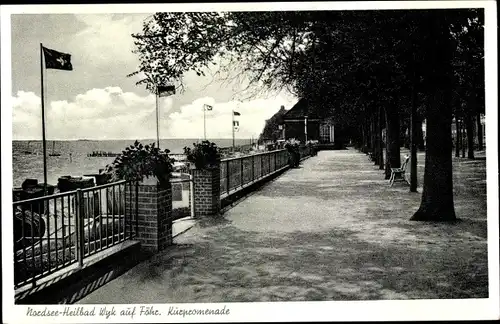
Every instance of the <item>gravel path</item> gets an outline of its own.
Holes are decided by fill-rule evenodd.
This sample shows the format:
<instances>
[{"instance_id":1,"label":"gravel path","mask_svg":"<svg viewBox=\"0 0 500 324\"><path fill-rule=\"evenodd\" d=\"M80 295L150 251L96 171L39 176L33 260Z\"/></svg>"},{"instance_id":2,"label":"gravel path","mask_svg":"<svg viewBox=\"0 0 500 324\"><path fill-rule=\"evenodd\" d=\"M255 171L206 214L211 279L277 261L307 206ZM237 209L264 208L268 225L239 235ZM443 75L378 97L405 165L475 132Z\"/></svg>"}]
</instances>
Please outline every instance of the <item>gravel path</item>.
<instances>
[{"instance_id":1,"label":"gravel path","mask_svg":"<svg viewBox=\"0 0 500 324\"><path fill-rule=\"evenodd\" d=\"M408 221L420 204L421 193L409 193L408 185L398 182L391 188L383 177L383 171L372 165L367 156L354 150L324 151L302 163L301 168L290 170L240 202L226 213L223 220L209 223L198 222L192 229L176 238L176 245L148 261L142 263L83 299L79 303L127 303L218 302L343 300L354 300L460 298L488 298L486 220L486 169L484 160L470 161L454 158L455 198L456 214L461 220L452 224L437 224ZM420 184L423 177L423 168L419 168ZM419 165L425 161L420 153Z\"/></svg>"}]
</instances>

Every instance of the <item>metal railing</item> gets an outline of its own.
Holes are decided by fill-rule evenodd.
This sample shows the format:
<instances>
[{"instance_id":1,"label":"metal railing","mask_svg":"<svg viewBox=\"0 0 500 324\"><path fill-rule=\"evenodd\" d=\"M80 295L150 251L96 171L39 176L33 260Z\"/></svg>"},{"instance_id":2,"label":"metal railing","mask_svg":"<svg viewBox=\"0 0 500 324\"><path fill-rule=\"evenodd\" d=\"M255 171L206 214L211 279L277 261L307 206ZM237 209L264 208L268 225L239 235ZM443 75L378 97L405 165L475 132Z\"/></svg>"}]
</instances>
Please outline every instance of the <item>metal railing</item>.
<instances>
[{"instance_id":1,"label":"metal railing","mask_svg":"<svg viewBox=\"0 0 500 324\"><path fill-rule=\"evenodd\" d=\"M299 146L299 152L300 158L301 160L308 156L312 155L311 154L312 147L308 145L303 145Z\"/></svg>"},{"instance_id":2,"label":"metal railing","mask_svg":"<svg viewBox=\"0 0 500 324\"><path fill-rule=\"evenodd\" d=\"M288 152L285 150L276 150L273 151L233 158L225 159L221 160L221 175L220 179L221 187L221 195L225 195L265 177L288 166Z\"/></svg>"},{"instance_id":3,"label":"metal railing","mask_svg":"<svg viewBox=\"0 0 500 324\"><path fill-rule=\"evenodd\" d=\"M16 287L31 283L35 286L36 281L65 267L77 263L82 266L85 258L136 236L138 225L138 189L137 184L125 181L120 181L114 183L66 192L43 197L13 202L14 232L14 282Z\"/></svg>"}]
</instances>

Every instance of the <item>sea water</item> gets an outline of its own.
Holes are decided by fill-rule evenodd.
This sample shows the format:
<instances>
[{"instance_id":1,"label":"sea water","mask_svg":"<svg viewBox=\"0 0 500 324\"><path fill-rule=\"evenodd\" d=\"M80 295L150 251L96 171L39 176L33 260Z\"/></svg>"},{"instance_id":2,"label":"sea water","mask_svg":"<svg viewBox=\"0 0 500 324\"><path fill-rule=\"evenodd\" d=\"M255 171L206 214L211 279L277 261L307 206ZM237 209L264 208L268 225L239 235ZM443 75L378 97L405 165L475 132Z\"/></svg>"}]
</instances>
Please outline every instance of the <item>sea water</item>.
<instances>
[{"instance_id":1,"label":"sea water","mask_svg":"<svg viewBox=\"0 0 500 324\"><path fill-rule=\"evenodd\" d=\"M46 141L47 153L47 178L49 184L56 185L59 177L69 175L74 177L98 173L100 169L105 169L107 165L114 161L115 157L88 157L87 154L97 151L111 152L118 153L134 143L134 140L77 140L73 141ZM41 184L43 181L43 148L42 141L12 141L12 150L13 187L20 187L23 181L27 178L37 179ZM182 154L185 146L192 147L192 144L201 140L196 139L160 139L160 149L168 149L174 154ZM209 139L220 147L230 147L232 144L232 139ZM250 143L250 139L235 139L235 146L245 145ZM138 140L144 144L150 144L156 142L155 140ZM58 156L49 156L53 152L61 154ZM32 152L32 154L27 154L24 152Z\"/></svg>"}]
</instances>

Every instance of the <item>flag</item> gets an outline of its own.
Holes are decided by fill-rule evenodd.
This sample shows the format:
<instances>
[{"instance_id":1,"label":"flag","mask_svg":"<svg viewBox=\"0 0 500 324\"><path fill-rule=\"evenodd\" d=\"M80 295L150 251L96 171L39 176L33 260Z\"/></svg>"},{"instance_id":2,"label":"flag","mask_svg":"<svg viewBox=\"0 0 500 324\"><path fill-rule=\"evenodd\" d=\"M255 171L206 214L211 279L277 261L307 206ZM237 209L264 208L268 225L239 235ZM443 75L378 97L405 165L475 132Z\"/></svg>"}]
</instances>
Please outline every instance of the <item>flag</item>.
<instances>
[{"instance_id":1,"label":"flag","mask_svg":"<svg viewBox=\"0 0 500 324\"><path fill-rule=\"evenodd\" d=\"M233 111L233 115L236 116L240 116L241 114L239 112Z\"/></svg>"},{"instance_id":2,"label":"flag","mask_svg":"<svg viewBox=\"0 0 500 324\"><path fill-rule=\"evenodd\" d=\"M51 49L46 48L42 46L44 56L45 60L45 65L46 69L53 69L66 70L70 71L73 70L71 62L71 55L66 53L59 52Z\"/></svg>"},{"instance_id":3,"label":"flag","mask_svg":"<svg viewBox=\"0 0 500 324\"><path fill-rule=\"evenodd\" d=\"M239 127L239 121L233 121L233 126L238 127Z\"/></svg>"},{"instance_id":4,"label":"flag","mask_svg":"<svg viewBox=\"0 0 500 324\"><path fill-rule=\"evenodd\" d=\"M169 96L175 94L175 86L171 85L160 85L158 86L157 87L157 93L159 97L164 97Z\"/></svg>"},{"instance_id":5,"label":"flag","mask_svg":"<svg viewBox=\"0 0 500 324\"><path fill-rule=\"evenodd\" d=\"M214 108L212 106L205 104L204 105L204 109L208 111L210 111Z\"/></svg>"}]
</instances>

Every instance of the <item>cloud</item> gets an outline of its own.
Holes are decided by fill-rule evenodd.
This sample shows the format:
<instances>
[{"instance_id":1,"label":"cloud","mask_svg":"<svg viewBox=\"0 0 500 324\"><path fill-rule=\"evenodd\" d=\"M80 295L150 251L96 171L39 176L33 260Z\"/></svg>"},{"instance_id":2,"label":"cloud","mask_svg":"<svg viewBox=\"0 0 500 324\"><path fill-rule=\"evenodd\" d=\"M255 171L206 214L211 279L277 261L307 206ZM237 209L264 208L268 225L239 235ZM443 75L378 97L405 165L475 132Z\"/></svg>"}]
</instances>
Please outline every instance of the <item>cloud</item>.
<instances>
[{"instance_id":1,"label":"cloud","mask_svg":"<svg viewBox=\"0 0 500 324\"><path fill-rule=\"evenodd\" d=\"M214 98L208 97L196 99L191 104L182 106L179 111L170 114L167 120L162 122L162 128L167 130L168 137L193 138L203 138L203 104L205 103L213 106L213 110L205 112L206 133L208 138L232 138L232 110L238 111L241 115L234 118L239 122L239 131L234 134L238 138L248 138L258 136L262 130L265 124L265 120L270 118L283 104L288 110L297 101L292 98L286 98L282 96L278 96L274 98L253 100L240 102L236 101L222 102L216 102Z\"/></svg>"},{"instance_id":2,"label":"cloud","mask_svg":"<svg viewBox=\"0 0 500 324\"><path fill-rule=\"evenodd\" d=\"M138 62L137 56L131 52L134 48L133 39L130 34L141 32L143 22L150 14L130 14L126 15L108 14L91 14L87 15L74 15L77 19L88 26L75 35L71 42L71 48L78 48L81 55L80 59L84 62L92 62L93 65L104 66L111 64L124 64L128 65L132 62ZM124 75L133 71L125 71Z\"/></svg>"},{"instance_id":3,"label":"cloud","mask_svg":"<svg viewBox=\"0 0 500 324\"><path fill-rule=\"evenodd\" d=\"M103 89L91 89L76 96L71 100L53 101L46 105L46 134L48 139L135 139L156 138L156 115L154 95L141 96L131 92L125 92L119 87L107 87ZM295 99L282 96L266 99L259 99L241 102L234 101L218 102L212 97L207 96L196 99L174 111L175 97L161 98L159 104L160 126L160 138L203 138L203 104L210 104L214 109L205 113L206 131L208 138L232 138L232 109L240 112L241 116L235 117L240 123L239 131L235 134L237 138L248 138L258 136L264 127L265 120L269 118L283 105L288 109L295 103ZM41 139L41 109L40 98L32 92L19 91L12 99L13 139Z\"/></svg>"},{"instance_id":4,"label":"cloud","mask_svg":"<svg viewBox=\"0 0 500 324\"><path fill-rule=\"evenodd\" d=\"M83 138L104 139L133 138L137 136L155 137L154 129L137 129L132 126L138 126L137 121L155 111L155 100L153 94L142 97L132 92L124 92L118 87L108 87L103 89L92 89L82 94L77 95L72 101L53 101L46 105L46 132L47 138L56 139L74 139ZM41 99L32 92L19 91L13 98L12 116L14 139L32 139L41 138Z\"/></svg>"}]
</instances>

